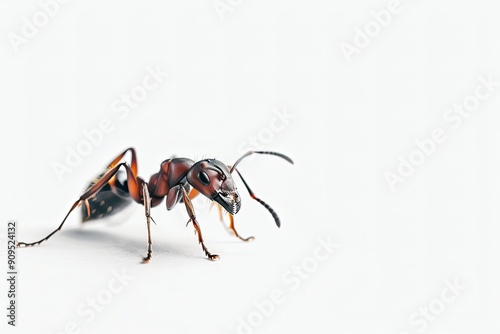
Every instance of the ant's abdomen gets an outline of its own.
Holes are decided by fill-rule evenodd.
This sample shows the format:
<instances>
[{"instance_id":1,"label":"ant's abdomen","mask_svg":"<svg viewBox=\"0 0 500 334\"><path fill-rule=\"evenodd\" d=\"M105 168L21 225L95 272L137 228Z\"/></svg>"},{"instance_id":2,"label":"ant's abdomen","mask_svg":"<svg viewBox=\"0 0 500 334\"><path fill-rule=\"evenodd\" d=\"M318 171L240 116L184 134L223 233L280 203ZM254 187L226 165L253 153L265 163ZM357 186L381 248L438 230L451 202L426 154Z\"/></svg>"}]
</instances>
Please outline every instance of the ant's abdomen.
<instances>
[{"instance_id":1,"label":"ant's abdomen","mask_svg":"<svg viewBox=\"0 0 500 334\"><path fill-rule=\"evenodd\" d=\"M92 220L102 219L113 215L121 211L131 204L133 200L128 191L127 182L123 172L119 171L116 176L116 181L114 181L114 192L112 189L109 183L108 183L93 196L84 201L81 207L82 218L82 222L86 222ZM94 185L95 180L88 185L87 190ZM101 173L96 179L101 178L104 173Z\"/></svg>"}]
</instances>

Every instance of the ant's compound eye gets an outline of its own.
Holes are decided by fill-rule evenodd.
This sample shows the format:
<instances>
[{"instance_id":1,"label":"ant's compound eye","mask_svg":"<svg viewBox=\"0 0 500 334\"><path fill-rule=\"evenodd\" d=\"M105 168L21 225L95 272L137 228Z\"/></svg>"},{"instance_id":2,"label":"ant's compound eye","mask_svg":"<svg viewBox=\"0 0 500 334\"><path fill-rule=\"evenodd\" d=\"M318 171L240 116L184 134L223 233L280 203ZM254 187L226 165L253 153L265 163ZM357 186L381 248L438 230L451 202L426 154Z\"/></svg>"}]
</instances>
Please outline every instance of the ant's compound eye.
<instances>
[{"instance_id":1,"label":"ant's compound eye","mask_svg":"<svg viewBox=\"0 0 500 334\"><path fill-rule=\"evenodd\" d=\"M201 170L198 174L198 178L203 185L208 186L210 184L210 180L206 172L202 171Z\"/></svg>"}]
</instances>

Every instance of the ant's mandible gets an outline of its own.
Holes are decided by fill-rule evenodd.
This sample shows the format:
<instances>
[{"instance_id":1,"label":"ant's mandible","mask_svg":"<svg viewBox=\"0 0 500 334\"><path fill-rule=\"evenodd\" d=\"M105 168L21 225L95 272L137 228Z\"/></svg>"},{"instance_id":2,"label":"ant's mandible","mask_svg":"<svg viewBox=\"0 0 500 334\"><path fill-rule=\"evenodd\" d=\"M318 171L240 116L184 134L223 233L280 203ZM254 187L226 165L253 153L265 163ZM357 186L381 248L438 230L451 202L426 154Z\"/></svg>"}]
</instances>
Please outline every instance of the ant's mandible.
<instances>
[{"instance_id":1,"label":"ant's mandible","mask_svg":"<svg viewBox=\"0 0 500 334\"><path fill-rule=\"evenodd\" d=\"M235 229L233 216L238 212L241 206L241 200L232 177L233 170L237 172L251 197L260 203L271 213L277 226L280 227L280 219L274 210L260 198L256 197L236 167L244 158L252 154L265 154L277 156L293 164L292 160L285 155L279 153L267 151L250 151L243 155L231 166L227 166L217 159L204 159L197 162L187 158L173 158L165 160L161 163L159 172L151 176L149 183L138 176L138 168L135 148L128 148L114 159L107 167L105 171L92 181L84 193L72 206L57 229L41 240L32 243L18 242L19 247L37 245L47 240L61 229L71 212L77 207L82 205L83 221L98 219L114 214L128 205L133 201L144 205L147 223L148 239L148 247L147 254L143 261L150 262L152 255L152 242L150 228L150 224L153 220L150 214L150 209L160 204L166 197L166 206L169 211L179 202L184 203L186 209L189 216L188 224L192 222L203 250L207 257L211 260L217 260L219 256L209 252L204 243L193 205L191 200L200 193L218 204L220 220L222 208L228 212L230 222L229 227L240 240L247 241L254 237L242 238ZM127 152L131 152L131 164L121 161ZM122 174L122 167L125 171L126 179L118 177Z\"/></svg>"}]
</instances>

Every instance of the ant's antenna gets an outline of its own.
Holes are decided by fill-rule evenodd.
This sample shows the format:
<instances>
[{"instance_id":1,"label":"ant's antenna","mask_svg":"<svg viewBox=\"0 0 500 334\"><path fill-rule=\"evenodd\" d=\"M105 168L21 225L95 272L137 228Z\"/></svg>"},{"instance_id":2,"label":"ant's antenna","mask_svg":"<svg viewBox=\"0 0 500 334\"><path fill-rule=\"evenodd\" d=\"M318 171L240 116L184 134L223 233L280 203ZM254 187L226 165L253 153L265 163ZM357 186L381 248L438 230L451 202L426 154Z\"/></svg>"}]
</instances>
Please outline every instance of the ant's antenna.
<instances>
[{"instance_id":1,"label":"ant's antenna","mask_svg":"<svg viewBox=\"0 0 500 334\"><path fill-rule=\"evenodd\" d=\"M272 207L255 195L239 171L236 167L244 158L251 155L255 153L258 154L265 154L277 156L293 164L292 159L285 155L280 153L268 151L249 151L239 158L231 167L230 172L231 173L236 170L244 185L250 195L252 199L256 200L258 202L268 210L272 216L278 228L280 227L281 223L279 218L277 214Z\"/></svg>"},{"instance_id":2,"label":"ant's antenna","mask_svg":"<svg viewBox=\"0 0 500 334\"><path fill-rule=\"evenodd\" d=\"M277 156L287 161L292 164L294 164L293 160L287 156L283 154L275 152L269 151L249 151L239 158L232 166L230 170L230 173L232 173L237 165L241 162L244 158L253 154L265 154Z\"/></svg>"}]
</instances>

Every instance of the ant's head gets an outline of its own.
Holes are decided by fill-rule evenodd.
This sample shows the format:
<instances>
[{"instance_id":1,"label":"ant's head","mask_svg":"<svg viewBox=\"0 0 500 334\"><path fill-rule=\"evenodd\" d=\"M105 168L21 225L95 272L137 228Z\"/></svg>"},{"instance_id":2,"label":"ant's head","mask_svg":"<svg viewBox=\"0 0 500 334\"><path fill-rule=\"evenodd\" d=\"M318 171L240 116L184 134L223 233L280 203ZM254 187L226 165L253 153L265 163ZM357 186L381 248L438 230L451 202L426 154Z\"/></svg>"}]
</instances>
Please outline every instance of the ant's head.
<instances>
[{"instance_id":1,"label":"ant's head","mask_svg":"<svg viewBox=\"0 0 500 334\"><path fill-rule=\"evenodd\" d=\"M215 201L222 206L225 210L234 215L238 212L241 206L241 200L231 174L226 165L219 161L214 159L206 159L195 163L191 168L186 176L189 184L202 194L211 200Z\"/></svg>"}]
</instances>

